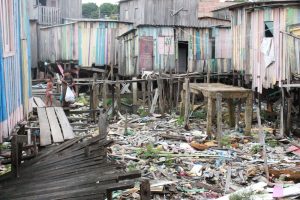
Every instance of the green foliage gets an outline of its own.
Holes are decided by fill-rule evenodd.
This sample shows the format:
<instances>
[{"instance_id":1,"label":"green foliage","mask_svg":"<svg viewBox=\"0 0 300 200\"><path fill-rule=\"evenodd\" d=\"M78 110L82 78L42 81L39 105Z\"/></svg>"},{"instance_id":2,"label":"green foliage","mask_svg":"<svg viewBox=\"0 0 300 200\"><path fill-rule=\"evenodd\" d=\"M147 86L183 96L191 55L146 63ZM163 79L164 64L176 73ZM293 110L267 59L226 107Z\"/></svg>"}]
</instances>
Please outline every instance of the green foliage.
<instances>
[{"instance_id":1,"label":"green foliage","mask_svg":"<svg viewBox=\"0 0 300 200\"><path fill-rule=\"evenodd\" d=\"M168 167L170 167L174 164L174 160L170 154L169 153L166 157L165 165Z\"/></svg>"},{"instance_id":2,"label":"green foliage","mask_svg":"<svg viewBox=\"0 0 300 200\"><path fill-rule=\"evenodd\" d=\"M252 146L250 150L252 154L256 154L260 152L261 150L261 145L257 144L257 145Z\"/></svg>"},{"instance_id":3,"label":"green foliage","mask_svg":"<svg viewBox=\"0 0 300 200\"><path fill-rule=\"evenodd\" d=\"M226 135L224 135L221 139L221 145L226 147L230 147L231 145L231 140L230 136Z\"/></svg>"},{"instance_id":4,"label":"green foliage","mask_svg":"<svg viewBox=\"0 0 300 200\"><path fill-rule=\"evenodd\" d=\"M112 99L107 99L106 104L106 105L111 106L113 104Z\"/></svg>"},{"instance_id":5,"label":"green foliage","mask_svg":"<svg viewBox=\"0 0 300 200\"><path fill-rule=\"evenodd\" d=\"M198 119L206 119L207 114L206 113L205 111L199 110L201 111L197 111L193 112L192 116Z\"/></svg>"},{"instance_id":6,"label":"green foliage","mask_svg":"<svg viewBox=\"0 0 300 200\"><path fill-rule=\"evenodd\" d=\"M138 170L137 169L137 164L133 163L129 164L127 167L127 171L130 172Z\"/></svg>"},{"instance_id":7,"label":"green foliage","mask_svg":"<svg viewBox=\"0 0 300 200\"><path fill-rule=\"evenodd\" d=\"M266 142L266 144L273 148L274 148L279 145L277 140L275 139L267 139Z\"/></svg>"},{"instance_id":8,"label":"green foliage","mask_svg":"<svg viewBox=\"0 0 300 200\"><path fill-rule=\"evenodd\" d=\"M153 158L157 158L160 151L158 149L154 148L152 144L149 144L145 147L147 148L139 149L137 152L137 153L141 158L146 159Z\"/></svg>"},{"instance_id":9,"label":"green foliage","mask_svg":"<svg viewBox=\"0 0 300 200\"><path fill-rule=\"evenodd\" d=\"M107 17L111 18L114 14L118 14L119 12L119 6L116 4L107 3L103 3L100 7L100 10L101 16L99 17L103 18Z\"/></svg>"},{"instance_id":10,"label":"green foliage","mask_svg":"<svg viewBox=\"0 0 300 200\"><path fill-rule=\"evenodd\" d=\"M97 4L93 3L84 3L86 4L82 4L82 14L83 18L91 18L95 19L99 18L99 6L98 8Z\"/></svg>"},{"instance_id":11,"label":"green foliage","mask_svg":"<svg viewBox=\"0 0 300 200\"><path fill-rule=\"evenodd\" d=\"M229 196L229 200L251 200L251 196L255 193L253 191L249 191L249 192L240 193L236 194L232 194Z\"/></svg>"},{"instance_id":12,"label":"green foliage","mask_svg":"<svg viewBox=\"0 0 300 200\"><path fill-rule=\"evenodd\" d=\"M137 112L138 112L138 113L141 117L145 117L149 115L148 114L146 110L142 107L140 107Z\"/></svg>"},{"instance_id":13,"label":"green foliage","mask_svg":"<svg viewBox=\"0 0 300 200\"><path fill-rule=\"evenodd\" d=\"M184 117L183 116L179 116L177 119L176 123L178 124L176 125L182 126L184 123Z\"/></svg>"}]
</instances>

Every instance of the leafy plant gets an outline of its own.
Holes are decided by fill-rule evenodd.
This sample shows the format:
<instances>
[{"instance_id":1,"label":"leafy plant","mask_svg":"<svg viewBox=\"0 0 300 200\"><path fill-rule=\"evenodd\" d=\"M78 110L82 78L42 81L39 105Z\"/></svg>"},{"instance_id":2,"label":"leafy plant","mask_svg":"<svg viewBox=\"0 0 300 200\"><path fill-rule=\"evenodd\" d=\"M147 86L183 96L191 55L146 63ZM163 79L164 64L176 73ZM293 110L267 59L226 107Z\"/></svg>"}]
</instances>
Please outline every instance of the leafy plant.
<instances>
[{"instance_id":1,"label":"leafy plant","mask_svg":"<svg viewBox=\"0 0 300 200\"><path fill-rule=\"evenodd\" d=\"M146 147L146 148L141 149L137 151L137 153L140 157L145 159L152 158L157 158L160 151L158 149L154 148L152 144L148 144Z\"/></svg>"},{"instance_id":2,"label":"leafy plant","mask_svg":"<svg viewBox=\"0 0 300 200\"><path fill-rule=\"evenodd\" d=\"M148 114L146 110L142 107L140 107L137 112L138 112L138 113L141 117L145 117L149 115Z\"/></svg>"},{"instance_id":3,"label":"leafy plant","mask_svg":"<svg viewBox=\"0 0 300 200\"><path fill-rule=\"evenodd\" d=\"M132 163L128 165L127 168L128 172L136 171L137 169L137 164L133 163Z\"/></svg>"},{"instance_id":4,"label":"leafy plant","mask_svg":"<svg viewBox=\"0 0 300 200\"><path fill-rule=\"evenodd\" d=\"M182 126L184 123L184 117L183 116L179 116L176 121L177 125Z\"/></svg>"},{"instance_id":5,"label":"leafy plant","mask_svg":"<svg viewBox=\"0 0 300 200\"><path fill-rule=\"evenodd\" d=\"M261 146L259 144L255 144L257 145L252 146L250 150L252 154L256 154L260 152L261 150Z\"/></svg>"},{"instance_id":6,"label":"leafy plant","mask_svg":"<svg viewBox=\"0 0 300 200\"><path fill-rule=\"evenodd\" d=\"M174 160L171 155L168 154L166 157L165 165L168 167L170 167L174 164Z\"/></svg>"},{"instance_id":7,"label":"leafy plant","mask_svg":"<svg viewBox=\"0 0 300 200\"><path fill-rule=\"evenodd\" d=\"M251 200L251 196L255 193L252 191L248 191L250 192L245 192L236 194L232 194L229 196L229 200Z\"/></svg>"},{"instance_id":8,"label":"leafy plant","mask_svg":"<svg viewBox=\"0 0 300 200\"><path fill-rule=\"evenodd\" d=\"M278 141L275 139L269 139L267 140L266 141L266 142L270 147L275 148L277 145L278 147Z\"/></svg>"},{"instance_id":9,"label":"leafy plant","mask_svg":"<svg viewBox=\"0 0 300 200\"><path fill-rule=\"evenodd\" d=\"M204 118L205 120L207 115L205 111L196 111L194 112L193 112L192 116L198 119L202 119L203 120Z\"/></svg>"},{"instance_id":10,"label":"leafy plant","mask_svg":"<svg viewBox=\"0 0 300 200\"><path fill-rule=\"evenodd\" d=\"M226 135L224 135L221 139L221 145L226 147L230 147L231 145L231 140L230 136Z\"/></svg>"}]
</instances>

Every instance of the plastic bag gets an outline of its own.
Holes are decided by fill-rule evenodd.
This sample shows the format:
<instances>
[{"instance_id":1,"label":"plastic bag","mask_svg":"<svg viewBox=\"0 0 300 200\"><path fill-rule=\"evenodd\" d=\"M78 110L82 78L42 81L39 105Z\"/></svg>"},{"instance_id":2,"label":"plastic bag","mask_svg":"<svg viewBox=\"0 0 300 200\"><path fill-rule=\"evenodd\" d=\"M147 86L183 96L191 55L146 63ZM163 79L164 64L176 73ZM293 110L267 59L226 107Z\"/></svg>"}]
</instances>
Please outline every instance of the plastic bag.
<instances>
[{"instance_id":1,"label":"plastic bag","mask_svg":"<svg viewBox=\"0 0 300 200\"><path fill-rule=\"evenodd\" d=\"M71 87L67 87L65 98L65 101L69 103L74 103L75 101L75 96L73 92L70 88Z\"/></svg>"}]
</instances>

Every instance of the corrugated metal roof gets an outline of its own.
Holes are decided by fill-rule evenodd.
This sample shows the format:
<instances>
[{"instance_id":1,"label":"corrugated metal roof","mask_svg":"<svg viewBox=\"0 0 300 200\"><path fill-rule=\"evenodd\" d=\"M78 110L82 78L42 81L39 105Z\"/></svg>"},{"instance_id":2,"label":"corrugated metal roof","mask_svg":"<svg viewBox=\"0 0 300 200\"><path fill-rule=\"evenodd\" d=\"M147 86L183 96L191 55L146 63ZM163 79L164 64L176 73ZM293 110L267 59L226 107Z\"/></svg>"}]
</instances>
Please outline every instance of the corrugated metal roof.
<instances>
[{"instance_id":1,"label":"corrugated metal roof","mask_svg":"<svg viewBox=\"0 0 300 200\"><path fill-rule=\"evenodd\" d=\"M201 28L208 28L219 27L230 28L230 21L226 20L221 20L224 21L228 21L229 23L229 25L219 25L203 26L187 26L171 25L155 24L140 24L136 26L138 27L144 27L148 26L155 27L175 27L190 28L200 29ZM216 19L214 18L209 18L212 19ZM219 20L218 18L217 20Z\"/></svg>"},{"instance_id":2,"label":"corrugated metal roof","mask_svg":"<svg viewBox=\"0 0 300 200\"><path fill-rule=\"evenodd\" d=\"M239 3L232 5L220 8L213 10L213 12L226 9L233 9L242 7L247 6L259 5L266 4L270 6L272 5L281 6L279 5L284 6L286 4L292 3L295 4L295 3L300 5L300 1L298 0L274 0L272 1L263 1L251 2L247 2Z\"/></svg>"},{"instance_id":3,"label":"corrugated metal roof","mask_svg":"<svg viewBox=\"0 0 300 200\"><path fill-rule=\"evenodd\" d=\"M133 22L126 21L122 21L109 19L99 19L83 18L78 19L72 18L63 18L66 20L77 22L109 22L124 23L133 24Z\"/></svg>"}]
</instances>

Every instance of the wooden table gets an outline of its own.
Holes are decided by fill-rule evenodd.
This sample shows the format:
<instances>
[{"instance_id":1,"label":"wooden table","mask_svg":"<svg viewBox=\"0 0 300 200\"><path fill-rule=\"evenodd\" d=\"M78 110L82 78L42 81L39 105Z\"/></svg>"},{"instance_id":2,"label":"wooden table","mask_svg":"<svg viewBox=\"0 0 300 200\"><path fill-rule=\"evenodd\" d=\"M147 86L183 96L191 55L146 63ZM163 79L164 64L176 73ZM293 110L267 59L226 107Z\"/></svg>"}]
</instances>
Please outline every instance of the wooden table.
<instances>
[{"instance_id":1,"label":"wooden table","mask_svg":"<svg viewBox=\"0 0 300 200\"><path fill-rule=\"evenodd\" d=\"M229 120L230 126L234 126L235 122L234 121L234 112L233 99L246 99L245 118L245 123L246 125L245 130L245 134L250 134L251 130L252 120L252 113L253 107L252 98L252 90L240 87L236 87L228 85L217 83L189 83L189 89L190 93L199 94L203 94L204 97L208 99L207 108L207 135L211 135L212 126L212 122L215 110L215 102L218 95L223 99L227 99L229 112ZM186 93L187 84L185 82L183 86L183 91L182 95L185 97ZM185 102L182 103L185 105ZM183 102L185 98L183 98Z\"/></svg>"}]
</instances>

